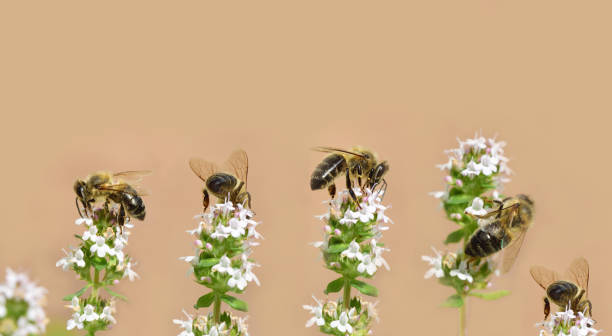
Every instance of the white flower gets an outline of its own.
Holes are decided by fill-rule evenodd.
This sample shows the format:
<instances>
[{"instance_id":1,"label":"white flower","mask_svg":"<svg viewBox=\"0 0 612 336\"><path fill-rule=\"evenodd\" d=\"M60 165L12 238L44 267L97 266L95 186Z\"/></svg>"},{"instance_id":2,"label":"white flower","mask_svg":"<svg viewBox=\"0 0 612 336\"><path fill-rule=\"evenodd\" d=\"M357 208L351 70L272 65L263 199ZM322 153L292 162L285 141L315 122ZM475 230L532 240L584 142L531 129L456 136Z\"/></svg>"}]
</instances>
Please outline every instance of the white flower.
<instances>
[{"instance_id":1,"label":"white flower","mask_svg":"<svg viewBox=\"0 0 612 336\"><path fill-rule=\"evenodd\" d=\"M363 260L363 255L360 251L360 246L354 239L349 245L348 249L344 250L341 254L341 255L350 259L354 259Z\"/></svg>"},{"instance_id":2,"label":"white flower","mask_svg":"<svg viewBox=\"0 0 612 336\"><path fill-rule=\"evenodd\" d=\"M223 322L219 325L215 325L211 326L211 327L207 334L202 335L204 336L217 336L222 335L224 330L225 330L225 322Z\"/></svg>"},{"instance_id":3,"label":"white flower","mask_svg":"<svg viewBox=\"0 0 612 336\"><path fill-rule=\"evenodd\" d=\"M482 216L486 215L488 211L484 208L484 202L481 198L477 197L473 199L471 206L465 209L465 213L477 216Z\"/></svg>"},{"instance_id":4,"label":"white flower","mask_svg":"<svg viewBox=\"0 0 612 336\"><path fill-rule=\"evenodd\" d=\"M498 159L492 157L486 154L482 156L480 160L481 170L481 171L484 175L489 176L495 172L497 172L497 165Z\"/></svg>"},{"instance_id":5,"label":"white flower","mask_svg":"<svg viewBox=\"0 0 612 336\"><path fill-rule=\"evenodd\" d=\"M132 265L131 261L130 261L126 263L125 268L123 275L123 278L128 277L130 281L134 281L136 278L140 278L140 277L136 272L132 270Z\"/></svg>"},{"instance_id":6,"label":"white flower","mask_svg":"<svg viewBox=\"0 0 612 336\"><path fill-rule=\"evenodd\" d=\"M102 313L99 315L100 319L106 320L108 321L116 324L117 323L115 318L112 315L112 309L110 306L106 306L105 308L104 306Z\"/></svg>"},{"instance_id":7,"label":"white flower","mask_svg":"<svg viewBox=\"0 0 612 336\"><path fill-rule=\"evenodd\" d=\"M75 328L75 327L78 329L83 329L84 327L82 320L81 322L80 314L77 312L75 312L72 316L72 318L67 321L67 325L66 328L67 330L71 330Z\"/></svg>"},{"instance_id":8,"label":"white flower","mask_svg":"<svg viewBox=\"0 0 612 336\"><path fill-rule=\"evenodd\" d=\"M6 301L5 297L2 295L0 295L0 318L2 318L7 315L7 310L5 305Z\"/></svg>"},{"instance_id":9,"label":"white flower","mask_svg":"<svg viewBox=\"0 0 612 336\"><path fill-rule=\"evenodd\" d=\"M179 260L182 260L195 266L195 264L196 266L198 261L196 256L182 256L184 257L179 257Z\"/></svg>"},{"instance_id":10,"label":"white flower","mask_svg":"<svg viewBox=\"0 0 612 336\"><path fill-rule=\"evenodd\" d=\"M71 304L67 306L69 308L76 312L80 311L80 307L79 298L78 296L74 296L71 301Z\"/></svg>"},{"instance_id":11,"label":"white flower","mask_svg":"<svg viewBox=\"0 0 612 336\"><path fill-rule=\"evenodd\" d=\"M243 271L244 269L244 277L248 282L255 281L255 283L259 286L261 285L260 284L259 280L256 275L252 272L252 268L255 266L260 266L249 261L245 253L241 256L243 262L242 266Z\"/></svg>"},{"instance_id":12,"label":"white flower","mask_svg":"<svg viewBox=\"0 0 612 336\"><path fill-rule=\"evenodd\" d=\"M449 157L449 159L447 163L442 164L438 164L435 166L441 170L449 170L452 168L454 160L452 157Z\"/></svg>"},{"instance_id":13,"label":"white flower","mask_svg":"<svg viewBox=\"0 0 612 336\"><path fill-rule=\"evenodd\" d=\"M229 227L220 224L216 226L215 231L210 236L214 239L222 240L229 237L231 231Z\"/></svg>"},{"instance_id":14,"label":"white flower","mask_svg":"<svg viewBox=\"0 0 612 336\"><path fill-rule=\"evenodd\" d=\"M358 272L362 273L366 272L370 275L373 275L376 271L377 268L375 263L372 260L370 255L365 255L360 263L357 268Z\"/></svg>"},{"instance_id":15,"label":"white flower","mask_svg":"<svg viewBox=\"0 0 612 336\"><path fill-rule=\"evenodd\" d=\"M188 320L173 319L173 323L179 325L181 329L185 329L177 336L194 336L193 329L193 317L183 310L183 312L186 316Z\"/></svg>"},{"instance_id":16,"label":"white flower","mask_svg":"<svg viewBox=\"0 0 612 336\"><path fill-rule=\"evenodd\" d=\"M92 226L89 227L87 231L85 231L82 237L83 240L89 240L93 242L95 242L97 235L98 230L97 227L92 225Z\"/></svg>"},{"instance_id":17,"label":"white flower","mask_svg":"<svg viewBox=\"0 0 612 336\"><path fill-rule=\"evenodd\" d=\"M104 237L98 236L97 236L95 240L95 244L91 246L90 251L92 252L96 252L98 257L102 258L103 257L111 251L110 247L106 244L105 239Z\"/></svg>"},{"instance_id":18,"label":"white flower","mask_svg":"<svg viewBox=\"0 0 612 336\"><path fill-rule=\"evenodd\" d=\"M233 269L230 274L233 276L228 280L227 285L233 288L237 287L238 289L243 290L247 285L247 281L245 277L243 275L240 269Z\"/></svg>"},{"instance_id":19,"label":"white flower","mask_svg":"<svg viewBox=\"0 0 612 336\"><path fill-rule=\"evenodd\" d=\"M458 269L454 269L450 271L450 276L454 276L458 278L463 281L467 281L466 280L470 283L474 282L473 281L473 278L469 273L467 269L467 263L465 262L461 262L459 267Z\"/></svg>"},{"instance_id":20,"label":"white flower","mask_svg":"<svg viewBox=\"0 0 612 336\"><path fill-rule=\"evenodd\" d=\"M472 160L468 163L466 169L462 170L461 173L464 176L473 177L479 175L482 169L482 165L477 163Z\"/></svg>"},{"instance_id":21,"label":"white flower","mask_svg":"<svg viewBox=\"0 0 612 336\"><path fill-rule=\"evenodd\" d=\"M247 225L246 222L243 221L235 217L234 217L229 220L228 225L228 232L231 236L235 238L239 238L240 237L246 233L245 229Z\"/></svg>"},{"instance_id":22,"label":"white flower","mask_svg":"<svg viewBox=\"0 0 612 336\"><path fill-rule=\"evenodd\" d=\"M226 200L224 203L219 203L215 205L216 208L221 214L226 215L231 212L235 210L235 209L232 202L227 199Z\"/></svg>"},{"instance_id":23,"label":"white flower","mask_svg":"<svg viewBox=\"0 0 612 336\"><path fill-rule=\"evenodd\" d=\"M423 278L428 279L434 276L438 278L444 277L444 272L442 268L442 256L433 246L432 249L436 256L434 257L422 256L422 260L428 262L432 267L425 274Z\"/></svg>"},{"instance_id":24,"label":"white flower","mask_svg":"<svg viewBox=\"0 0 612 336\"><path fill-rule=\"evenodd\" d=\"M63 250L66 255L66 257L62 258L56 263L56 267L60 267L61 266L63 270L67 270L72 264L77 264L78 267L84 267L85 265L85 261L83 260L84 254L80 249L76 249L76 253L72 250L69 252L65 252L67 251Z\"/></svg>"},{"instance_id":25,"label":"white flower","mask_svg":"<svg viewBox=\"0 0 612 336\"><path fill-rule=\"evenodd\" d=\"M448 196L448 191L433 191L435 192L431 192L427 193L431 196L432 196L437 199L446 199Z\"/></svg>"},{"instance_id":26,"label":"white flower","mask_svg":"<svg viewBox=\"0 0 612 336\"><path fill-rule=\"evenodd\" d=\"M321 326L325 324L325 321L323 317L323 306L320 301L318 301L313 295L313 299L317 302L317 306L303 305L304 310L309 310L311 314L315 315L309 319L306 323L306 327L310 327L315 324L318 326Z\"/></svg>"},{"instance_id":27,"label":"white flower","mask_svg":"<svg viewBox=\"0 0 612 336\"><path fill-rule=\"evenodd\" d=\"M476 134L474 139L468 139L464 142L458 139L460 146L463 150L467 152L470 148L474 149L475 152L486 149L487 147L485 138L481 136L479 138Z\"/></svg>"},{"instance_id":28,"label":"white flower","mask_svg":"<svg viewBox=\"0 0 612 336\"><path fill-rule=\"evenodd\" d=\"M75 224L81 226L79 225L86 224L84 225L89 226L93 225L93 220L90 218L79 218L75 220Z\"/></svg>"},{"instance_id":29,"label":"white flower","mask_svg":"<svg viewBox=\"0 0 612 336\"><path fill-rule=\"evenodd\" d=\"M584 313L580 312L576 316L571 309L567 308L565 311L557 312L552 315L549 320L536 324L536 325L544 328L545 329L540 331L540 335L574 336L589 336L598 334L601 330L597 330L593 328L595 321L585 316Z\"/></svg>"},{"instance_id":30,"label":"white flower","mask_svg":"<svg viewBox=\"0 0 612 336\"><path fill-rule=\"evenodd\" d=\"M258 222L256 222L254 223L248 227L248 233L247 237L252 237L256 239L263 239L263 237L260 233L256 231L255 227L261 223Z\"/></svg>"},{"instance_id":31,"label":"white flower","mask_svg":"<svg viewBox=\"0 0 612 336\"><path fill-rule=\"evenodd\" d=\"M371 246L371 249L374 254L373 263L378 267L384 266L387 270L390 270L390 267L387 262L382 256L382 252L386 250L387 251L389 250L388 249L378 246L377 247L377 243L376 239L372 239L370 242Z\"/></svg>"},{"instance_id":32,"label":"white flower","mask_svg":"<svg viewBox=\"0 0 612 336\"><path fill-rule=\"evenodd\" d=\"M187 230L186 232L192 235L194 235L199 236L202 232L205 227L205 223L204 221L200 221L197 228L196 228L192 230Z\"/></svg>"},{"instance_id":33,"label":"white flower","mask_svg":"<svg viewBox=\"0 0 612 336\"><path fill-rule=\"evenodd\" d=\"M339 332L352 334L353 330L352 326L349 323L349 317L346 312L342 312L338 320L335 320L331 322L330 326L339 330ZM350 309L354 311L354 308Z\"/></svg>"},{"instance_id":34,"label":"white flower","mask_svg":"<svg viewBox=\"0 0 612 336\"><path fill-rule=\"evenodd\" d=\"M223 255L220 259L219 263L215 265L212 267L212 271L215 271L221 273L230 273L234 270L233 269L231 265L231 260L225 255Z\"/></svg>"},{"instance_id":35,"label":"white flower","mask_svg":"<svg viewBox=\"0 0 612 336\"><path fill-rule=\"evenodd\" d=\"M95 308L91 304L87 304L84 308L83 313L79 318L79 322L83 322L86 321L91 322L99 319L100 315L95 312Z\"/></svg>"}]
</instances>

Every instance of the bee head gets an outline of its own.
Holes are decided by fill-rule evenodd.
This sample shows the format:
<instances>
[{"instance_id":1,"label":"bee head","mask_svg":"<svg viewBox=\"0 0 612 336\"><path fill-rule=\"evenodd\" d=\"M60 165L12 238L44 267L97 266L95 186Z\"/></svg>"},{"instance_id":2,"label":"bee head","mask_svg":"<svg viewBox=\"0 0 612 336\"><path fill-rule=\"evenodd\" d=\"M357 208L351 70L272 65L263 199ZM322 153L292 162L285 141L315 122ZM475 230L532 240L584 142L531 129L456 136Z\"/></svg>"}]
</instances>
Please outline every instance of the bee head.
<instances>
[{"instance_id":1,"label":"bee head","mask_svg":"<svg viewBox=\"0 0 612 336\"><path fill-rule=\"evenodd\" d=\"M82 180L78 179L74 184L73 188L76 194L81 200L86 201L86 193L87 195L86 189L87 191L86 183Z\"/></svg>"},{"instance_id":2,"label":"bee head","mask_svg":"<svg viewBox=\"0 0 612 336\"><path fill-rule=\"evenodd\" d=\"M534 210L534 203L529 197L529 196L523 194L519 194L515 197L517 197L521 205L520 209L521 217L522 217L530 221L532 218Z\"/></svg>"}]
</instances>

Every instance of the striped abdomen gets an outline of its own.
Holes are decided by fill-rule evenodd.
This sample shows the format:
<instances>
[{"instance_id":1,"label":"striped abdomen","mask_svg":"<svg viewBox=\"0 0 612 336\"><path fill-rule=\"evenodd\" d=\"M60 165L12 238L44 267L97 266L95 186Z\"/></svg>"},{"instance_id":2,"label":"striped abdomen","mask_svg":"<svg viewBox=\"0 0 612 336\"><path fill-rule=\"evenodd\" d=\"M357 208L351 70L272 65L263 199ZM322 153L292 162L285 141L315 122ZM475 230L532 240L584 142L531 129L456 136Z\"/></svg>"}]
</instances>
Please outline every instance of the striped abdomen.
<instances>
[{"instance_id":1,"label":"striped abdomen","mask_svg":"<svg viewBox=\"0 0 612 336\"><path fill-rule=\"evenodd\" d=\"M577 286L571 282L565 281L557 281L548 286L546 291L549 298L556 304L563 307L567 306L569 302L573 300L577 295L579 290Z\"/></svg>"},{"instance_id":2,"label":"striped abdomen","mask_svg":"<svg viewBox=\"0 0 612 336\"><path fill-rule=\"evenodd\" d=\"M342 155L338 154L332 154L326 157L325 157L323 161L317 166L312 174L310 184L311 190L315 190L322 189L329 185L333 182L336 177L345 172L347 167L347 163L345 159Z\"/></svg>"},{"instance_id":3,"label":"striped abdomen","mask_svg":"<svg viewBox=\"0 0 612 336\"><path fill-rule=\"evenodd\" d=\"M500 221L495 221L480 228L471 236L465 248L465 254L469 256L480 258L486 257L499 251L508 245L512 239L502 227Z\"/></svg>"},{"instance_id":4,"label":"striped abdomen","mask_svg":"<svg viewBox=\"0 0 612 336\"><path fill-rule=\"evenodd\" d=\"M146 214L144 202L140 196L138 196L136 190L128 186L121 194L121 202L125 208L125 209L129 215L140 220L144 220Z\"/></svg>"},{"instance_id":5,"label":"striped abdomen","mask_svg":"<svg viewBox=\"0 0 612 336\"><path fill-rule=\"evenodd\" d=\"M224 173L216 173L207 178L206 185L207 189L219 199L224 199L228 197L228 193L232 192L236 186L238 182L237 178L232 175Z\"/></svg>"}]
</instances>

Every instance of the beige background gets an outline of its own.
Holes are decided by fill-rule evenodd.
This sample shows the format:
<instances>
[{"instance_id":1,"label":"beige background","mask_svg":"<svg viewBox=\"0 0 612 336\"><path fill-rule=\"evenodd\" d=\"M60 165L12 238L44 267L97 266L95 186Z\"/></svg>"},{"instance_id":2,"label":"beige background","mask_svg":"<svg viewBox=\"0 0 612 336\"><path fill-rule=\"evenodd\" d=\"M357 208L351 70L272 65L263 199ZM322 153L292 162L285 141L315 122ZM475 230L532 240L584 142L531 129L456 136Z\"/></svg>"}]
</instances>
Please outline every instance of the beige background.
<instances>
[{"instance_id":1,"label":"beige background","mask_svg":"<svg viewBox=\"0 0 612 336\"><path fill-rule=\"evenodd\" d=\"M308 315L300 306L319 295L333 274L323 269L319 253L307 244L321 237L321 225L313 216L324 212L325 193L308 190L309 174L323 155L308 150L314 145L367 145L390 163L388 202L394 206L388 213L397 222L384 240L393 251L387 256L393 271L378 273L374 282L380 289L381 323L375 326L376 335L455 335L458 312L438 306L451 291L422 278L427 266L419 259L454 229L427 192L441 189L444 176L433 166L446 160L441 150L455 146L455 136L469 137L479 130L508 141L507 154L516 173L506 191L530 193L537 204L536 222L528 236L518 263L509 275L495 280L495 288L512 290L513 296L494 302L470 301L470 335L537 335L534 323L542 319L541 290L529 277L528 266L540 263L562 271L573 257L583 255L592 263L591 296L600 328L611 330L609 247L612 230L609 218L611 181L610 132L611 86L610 3L605 1L488 1L363 2L359 1L116 1L0 2L0 92L2 173L0 266L26 270L50 290L48 314L61 324L69 315L59 298L81 287L71 274L53 266L80 230L72 224L76 216L72 186L74 179L96 170L152 169L156 173L146 180L148 215L146 222L136 224L128 251L139 263L137 270L143 279L118 286L131 301L118 304L118 323L107 335L174 335L179 330L170 322L204 292L186 276L187 266L176 258L192 253L191 238L184 232L196 224L191 218L200 210L200 181L188 170L187 157L197 155L220 162L237 146L247 150L251 159L250 189L265 240L253 256L264 266L257 270L263 286L250 286L244 298L250 303L250 330L253 335L317 335L317 330L303 328Z\"/></svg>"}]
</instances>

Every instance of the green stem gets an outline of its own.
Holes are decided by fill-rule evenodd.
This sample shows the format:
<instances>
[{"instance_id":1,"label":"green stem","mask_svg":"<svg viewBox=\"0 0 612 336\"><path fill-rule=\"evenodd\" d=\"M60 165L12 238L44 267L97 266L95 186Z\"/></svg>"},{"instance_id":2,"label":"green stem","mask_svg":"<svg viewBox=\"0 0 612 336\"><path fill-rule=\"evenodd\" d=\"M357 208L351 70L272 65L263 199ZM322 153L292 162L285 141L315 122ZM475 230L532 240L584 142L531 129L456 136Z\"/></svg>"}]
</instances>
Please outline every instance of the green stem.
<instances>
[{"instance_id":1,"label":"green stem","mask_svg":"<svg viewBox=\"0 0 612 336\"><path fill-rule=\"evenodd\" d=\"M460 308L460 331L459 335L461 336L465 336L467 331L466 328L466 314L467 296L463 295L462 296L462 301L463 303Z\"/></svg>"},{"instance_id":2,"label":"green stem","mask_svg":"<svg viewBox=\"0 0 612 336\"><path fill-rule=\"evenodd\" d=\"M93 298L97 298L99 285L99 270L95 269L94 278L94 280L92 292L92 296Z\"/></svg>"},{"instance_id":3,"label":"green stem","mask_svg":"<svg viewBox=\"0 0 612 336\"><path fill-rule=\"evenodd\" d=\"M349 309L349 305L351 297L351 290L350 279L346 278L345 277L344 288L343 302L345 310L348 311Z\"/></svg>"},{"instance_id":4,"label":"green stem","mask_svg":"<svg viewBox=\"0 0 612 336\"><path fill-rule=\"evenodd\" d=\"M219 294L216 294L215 297L213 314L215 323L218 324L220 323L221 303L221 298Z\"/></svg>"}]
</instances>

